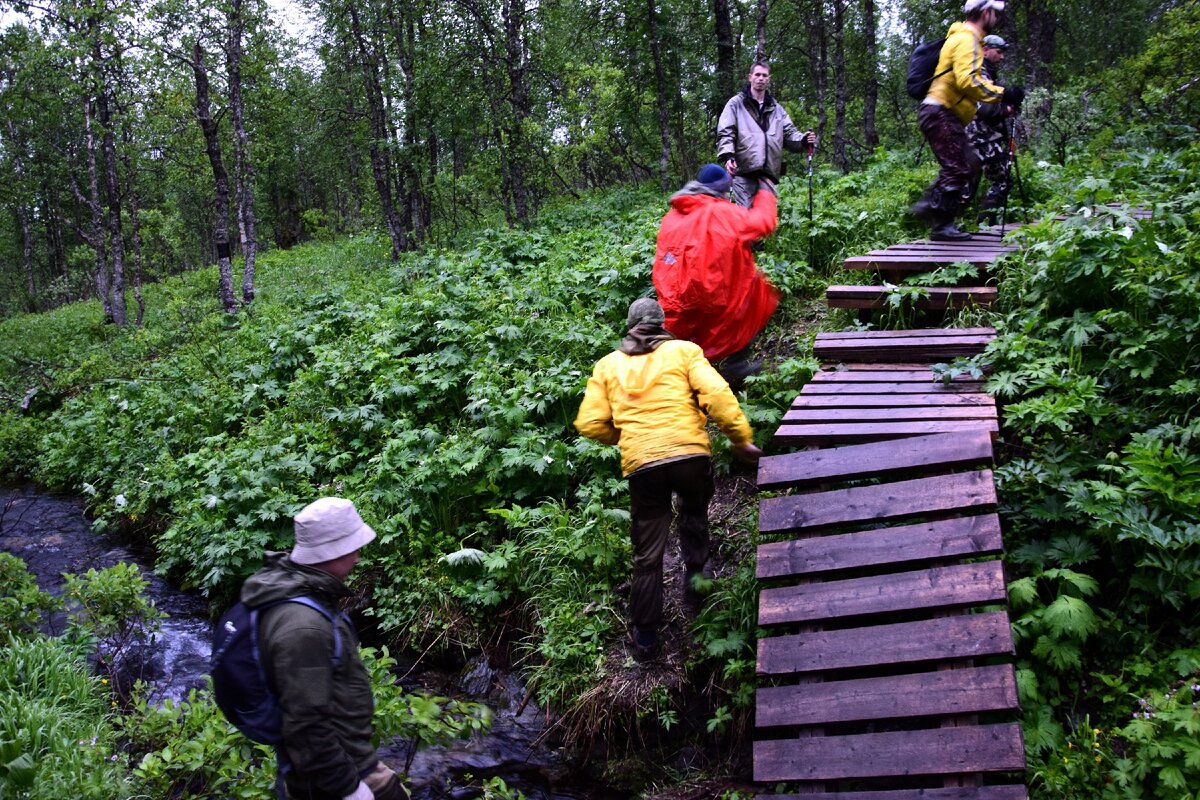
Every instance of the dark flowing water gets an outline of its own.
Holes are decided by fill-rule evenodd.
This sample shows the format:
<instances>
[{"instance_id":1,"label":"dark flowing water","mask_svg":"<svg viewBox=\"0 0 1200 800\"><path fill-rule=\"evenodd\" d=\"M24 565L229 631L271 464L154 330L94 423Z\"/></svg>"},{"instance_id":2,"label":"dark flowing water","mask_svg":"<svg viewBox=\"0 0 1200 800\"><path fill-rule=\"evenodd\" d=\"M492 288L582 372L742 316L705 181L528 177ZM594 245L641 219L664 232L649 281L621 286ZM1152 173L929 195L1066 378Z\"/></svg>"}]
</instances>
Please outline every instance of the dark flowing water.
<instances>
[{"instance_id":1,"label":"dark flowing water","mask_svg":"<svg viewBox=\"0 0 1200 800\"><path fill-rule=\"evenodd\" d=\"M81 498L46 493L31 487L0 487L0 550L22 558L43 590L58 595L63 587L62 573L82 573L92 568L103 569L121 562L138 563L148 584L146 595L167 615L157 636L138 652L137 676L150 683L155 697L180 700L193 688L203 687L210 649L211 626L204 598L177 590L146 567L146 559L110 537L94 534ZM488 704L494 711L492 731L446 747L413 752L410 744L401 741L380 749L384 760L398 770L406 765L416 800L479 797L478 780L498 776L533 800L608 800L625 796L580 777L563 753L546 741L547 715L533 702L524 702L526 690L515 677L491 669L484 659L476 659L456 674L421 673L410 676L413 686L431 687L436 693ZM49 634L61 633L66 626L66 614L56 614L47 624Z\"/></svg>"}]
</instances>

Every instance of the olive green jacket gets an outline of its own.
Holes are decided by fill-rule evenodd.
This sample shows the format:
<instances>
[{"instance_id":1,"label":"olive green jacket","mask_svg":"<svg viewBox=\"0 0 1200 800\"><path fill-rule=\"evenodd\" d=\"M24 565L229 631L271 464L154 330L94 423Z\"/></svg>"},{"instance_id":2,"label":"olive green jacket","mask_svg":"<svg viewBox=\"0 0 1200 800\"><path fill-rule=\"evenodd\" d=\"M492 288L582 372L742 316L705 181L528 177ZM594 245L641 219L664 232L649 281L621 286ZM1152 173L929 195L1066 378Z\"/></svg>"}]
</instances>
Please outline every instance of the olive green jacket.
<instances>
[{"instance_id":1,"label":"olive green jacket","mask_svg":"<svg viewBox=\"0 0 1200 800\"><path fill-rule=\"evenodd\" d=\"M369 674L359 654L357 634L347 619L336 612L339 599L350 594L342 582L328 573L292 562L286 553L266 553L266 566L244 583L240 598L250 609L305 594L333 612L341 634L341 662L335 671L333 663L334 644L333 625L316 610L296 603L281 603L263 611L259 623L259 641L265 669L282 711L283 741L281 749L292 766L285 779L291 798L342 798L356 790L361 775L372 769L378 760L372 741L374 708Z\"/></svg>"}]
</instances>

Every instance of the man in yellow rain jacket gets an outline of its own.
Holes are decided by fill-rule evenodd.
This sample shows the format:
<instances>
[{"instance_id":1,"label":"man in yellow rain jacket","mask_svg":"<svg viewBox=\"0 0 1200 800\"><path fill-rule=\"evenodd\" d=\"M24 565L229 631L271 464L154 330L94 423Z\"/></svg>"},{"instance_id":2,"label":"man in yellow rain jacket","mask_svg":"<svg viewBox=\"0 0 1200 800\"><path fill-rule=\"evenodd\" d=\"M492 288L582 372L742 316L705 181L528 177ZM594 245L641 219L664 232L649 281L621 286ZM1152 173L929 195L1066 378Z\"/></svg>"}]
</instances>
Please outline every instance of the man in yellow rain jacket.
<instances>
[{"instance_id":1,"label":"man in yellow rain jacket","mask_svg":"<svg viewBox=\"0 0 1200 800\"><path fill-rule=\"evenodd\" d=\"M976 103L1001 103L1019 110L1025 92L1020 86L1004 87L989 81L984 73L982 39L995 28L1005 5L1004 0L966 0L964 8L966 20L952 25L943 44L931 86L918 112L919 126L940 164L939 175L920 201L912 207L912 213L931 226L930 238L938 242L971 239L970 234L958 229L954 221L964 205L968 202L980 169L980 160L967 139L966 126L976 114Z\"/></svg>"},{"instance_id":2,"label":"man in yellow rain jacket","mask_svg":"<svg viewBox=\"0 0 1200 800\"><path fill-rule=\"evenodd\" d=\"M658 630L662 620L662 559L674 513L671 496L679 496L677 530L685 568L684 597L693 607L700 601L692 581L707 563L709 546L708 505L713 493L709 438L705 427L709 414L732 443L735 457L755 464L763 452L753 444L751 428L729 386L705 358L699 345L672 337L664 328L664 311L656 301L643 297L629 306L626 335L619 349L601 359L595 366L574 424L580 434L604 443L620 445L623 472L630 489L634 564L630 598L633 654L640 662L654 657L658 649Z\"/></svg>"}]
</instances>

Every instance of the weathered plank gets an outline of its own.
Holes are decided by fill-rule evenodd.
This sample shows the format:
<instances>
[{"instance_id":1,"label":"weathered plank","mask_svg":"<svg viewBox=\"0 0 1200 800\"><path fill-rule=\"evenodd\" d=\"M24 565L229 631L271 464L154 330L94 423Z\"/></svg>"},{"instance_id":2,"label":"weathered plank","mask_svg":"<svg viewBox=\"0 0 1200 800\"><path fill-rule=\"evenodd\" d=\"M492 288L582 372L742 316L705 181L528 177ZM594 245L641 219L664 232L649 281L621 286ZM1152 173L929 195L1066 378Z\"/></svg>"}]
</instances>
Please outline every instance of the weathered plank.
<instances>
[{"instance_id":1,"label":"weathered plank","mask_svg":"<svg viewBox=\"0 0 1200 800\"><path fill-rule=\"evenodd\" d=\"M1029 800L1027 788L1023 785L1004 784L973 787L939 787L917 788L871 791L823 792L819 793L770 795L773 800Z\"/></svg>"},{"instance_id":2,"label":"weathered plank","mask_svg":"<svg viewBox=\"0 0 1200 800\"><path fill-rule=\"evenodd\" d=\"M828 780L915 775L1000 772L1025 770L1025 761L1022 736L1019 723L911 731L759 741L754 743L754 781L759 782L802 780Z\"/></svg>"},{"instance_id":3,"label":"weathered plank","mask_svg":"<svg viewBox=\"0 0 1200 800\"><path fill-rule=\"evenodd\" d=\"M842 424L860 422L907 421L960 419L997 420L997 413L994 406L979 405L975 406L926 406L866 408L798 408L785 412L783 423L813 423Z\"/></svg>"},{"instance_id":4,"label":"weathered plank","mask_svg":"<svg viewBox=\"0 0 1200 800\"><path fill-rule=\"evenodd\" d=\"M998 437L998 422L994 420L973 420L951 419L947 420L920 420L896 422L856 422L844 424L801 423L781 425L773 437L772 442L780 446L829 445L879 441L930 434L983 430Z\"/></svg>"},{"instance_id":5,"label":"weathered plank","mask_svg":"<svg viewBox=\"0 0 1200 800\"><path fill-rule=\"evenodd\" d=\"M990 711L1013 711L1019 707L1013 666L1006 664L839 681L806 683L798 685L758 688L756 698L755 727L800 726L884 719L900 719L929 716L969 714Z\"/></svg>"},{"instance_id":6,"label":"weathered plank","mask_svg":"<svg viewBox=\"0 0 1200 800\"><path fill-rule=\"evenodd\" d=\"M909 301L914 308L927 310L956 309L972 305L983 306L994 304L998 297L998 290L992 286L924 287L925 295L913 298ZM827 287L826 296L827 305L833 308L877 309L887 307L889 291L883 287L859 285L835 285Z\"/></svg>"},{"instance_id":7,"label":"weathered plank","mask_svg":"<svg viewBox=\"0 0 1200 800\"><path fill-rule=\"evenodd\" d=\"M920 339L902 340L882 340L877 342L854 340L845 343L819 344L814 346L814 355L824 360L847 362L878 362L892 360L918 360L930 363L949 361L957 357L969 357L983 352L992 339L979 336L977 342L965 339L934 341Z\"/></svg>"},{"instance_id":8,"label":"weathered plank","mask_svg":"<svg viewBox=\"0 0 1200 800\"><path fill-rule=\"evenodd\" d=\"M925 339L955 339L965 337L995 337L996 329L989 327L974 327L970 328L933 328L898 330L855 330L819 333L816 338L817 342L865 340L874 341L892 339L906 339L915 337Z\"/></svg>"},{"instance_id":9,"label":"weathered plank","mask_svg":"<svg viewBox=\"0 0 1200 800\"><path fill-rule=\"evenodd\" d=\"M853 256L844 260L843 267L849 270L861 269L874 270L880 269L910 272L931 271L940 267L962 262L968 263L981 269L985 269L993 264L995 257L989 254L944 257L924 253L915 255L911 254L898 253L894 254Z\"/></svg>"},{"instance_id":10,"label":"weathered plank","mask_svg":"<svg viewBox=\"0 0 1200 800\"><path fill-rule=\"evenodd\" d=\"M760 531L764 533L782 533L851 523L882 522L929 514L948 515L952 512L963 511L977 512L997 503L992 470L979 471L937 476L799 495L764 499L760 501Z\"/></svg>"},{"instance_id":11,"label":"weathered plank","mask_svg":"<svg viewBox=\"0 0 1200 800\"><path fill-rule=\"evenodd\" d=\"M966 393L940 392L935 394L800 394L793 402L791 409L833 408L923 407L964 406L974 406L994 408L995 402L991 396L983 393Z\"/></svg>"},{"instance_id":12,"label":"weathered plank","mask_svg":"<svg viewBox=\"0 0 1200 800\"><path fill-rule=\"evenodd\" d=\"M982 393L983 382L979 381L964 380L945 383L940 381L882 382L855 383L809 382L801 390L800 394L804 396L835 394L882 394L886 395L905 394L970 393Z\"/></svg>"},{"instance_id":13,"label":"weathered plank","mask_svg":"<svg viewBox=\"0 0 1200 800\"><path fill-rule=\"evenodd\" d=\"M996 513L841 534L759 545L757 559L757 578L762 579L825 573L830 571L888 564L900 564L941 559L994 555L1000 553L1003 547L999 519Z\"/></svg>"},{"instance_id":14,"label":"weathered plank","mask_svg":"<svg viewBox=\"0 0 1200 800\"><path fill-rule=\"evenodd\" d=\"M922 609L957 608L988 603L1001 603L1008 599L1001 561L989 561L980 563L958 564L897 573L763 589L760 593L758 622L761 626L801 622L818 622L847 617Z\"/></svg>"},{"instance_id":15,"label":"weathered plank","mask_svg":"<svg viewBox=\"0 0 1200 800\"><path fill-rule=\"evenodd\" d=\"M1013 654L1013 640L1007 612L998 611L979 614L957 615L924 620L839 630L815 631L759 639L756 670L759 675L779 675L871 666L976 658L990 655Z\"/></svg>"},{"instance_id":16,"label":"weathered plank","mask_svg":"<svg viewBox=\"0 0 1200 800\"><path fill-rule=\"evenodd\" d=\"M844 370L822 370L813 374L811 380L817 382L839 382L846 383L861 382L865 383L876 382L931 382L944 383L941 378L930 369L918 370L908 370L880 369L876 370L858 369L846 369ZM978 382L979 378L972 378L966 375L955 376L951 382Z\"/></svg>"},{"instance_id":17,"label":"weathered plank","mask_svg":"<svg viewBox=\"0 0 1200 800\"><path fill-rule=\"evenodd\" d=\"M948 470L978 465L993 460L991 438L983 432L969 432L964 434L941 434L903 439L882 444L876 443L767 456L760 459L757 482L759 489L787 487L802 487L839 480L893 476L936 465L943 466ZM985 407L965 407L972 413L981 413L971 410ZM897 413L897 410L884 410L880 413Z\"/></svg>"}]
</instances>

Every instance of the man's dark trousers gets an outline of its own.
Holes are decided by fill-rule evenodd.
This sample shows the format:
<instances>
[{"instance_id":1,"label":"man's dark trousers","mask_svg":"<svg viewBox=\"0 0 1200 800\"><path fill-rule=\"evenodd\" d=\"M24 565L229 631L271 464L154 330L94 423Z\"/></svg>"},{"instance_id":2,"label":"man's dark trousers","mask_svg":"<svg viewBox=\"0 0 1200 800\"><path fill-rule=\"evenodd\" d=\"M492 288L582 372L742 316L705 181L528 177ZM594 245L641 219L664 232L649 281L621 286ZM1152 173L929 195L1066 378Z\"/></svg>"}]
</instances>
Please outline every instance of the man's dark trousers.
<instances>
[{"instance_id":1,"label":"man's dark trousers","mask_svg":"<svg viewBox=\"0 0 1200 800\"><path fill-rule=\"evenodd\" d=\"M935 200L940 199L942 203L935 202L934 206L952 216L968 201L980 168L979 157L969 142L964 125L951 110L938 104L922 104L918 113L919 128L929 144L941 168L931 190L938 190L935 194Z\"/></svg>"},{"instance_id":2,"label":"man's dark trousers","mask_svg":"<svg viewBox=\"0 0 1200 800\"><path fill-rule=\"evenodd\" d=\"M634 564L630 598L632 622L637 629L652 632L661 624L663 600L662 560L674 513L672 501L673 494L679 497L677 529L684 563L690 571L699 571L707 561L709 545L708 505L714 490L711 463L709 456L697 456L638 471L629 476L632 524L631 535L634 551Z\"/></svg>"}]
</instances>

